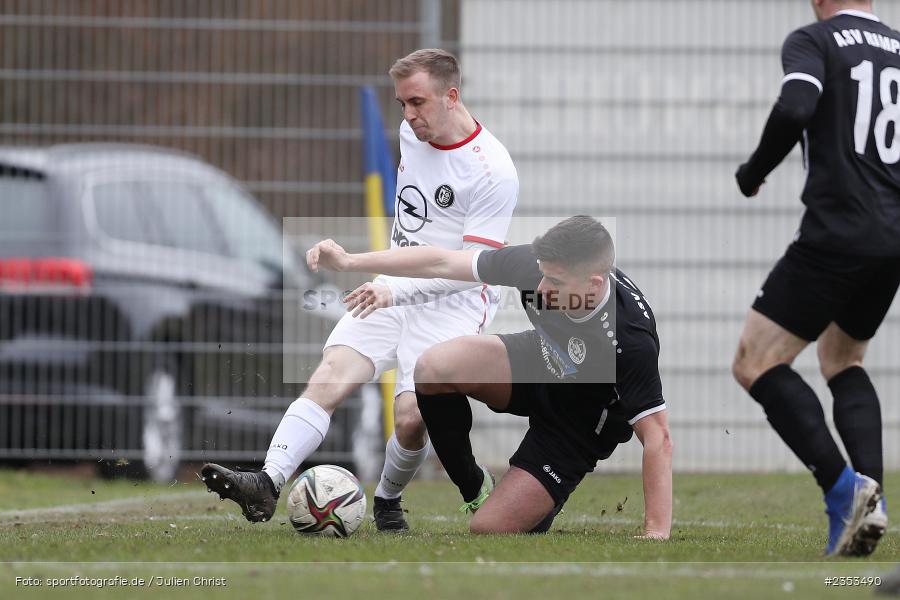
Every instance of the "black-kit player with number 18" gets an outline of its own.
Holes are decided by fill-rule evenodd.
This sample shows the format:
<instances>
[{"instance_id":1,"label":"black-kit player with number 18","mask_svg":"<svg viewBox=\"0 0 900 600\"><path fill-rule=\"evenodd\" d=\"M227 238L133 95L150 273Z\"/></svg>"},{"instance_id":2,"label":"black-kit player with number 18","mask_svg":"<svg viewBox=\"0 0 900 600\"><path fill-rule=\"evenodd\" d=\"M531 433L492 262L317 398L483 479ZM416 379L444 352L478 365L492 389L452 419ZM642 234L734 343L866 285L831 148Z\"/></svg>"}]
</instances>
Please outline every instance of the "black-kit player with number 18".
<instances>
[{"instance_id":1,"label":"black-kit player with number 18","mask_svg":"<svg viewBox=\"0 0 900 600\"><path fill-rule=\"evenodd\" d=\"M733 365L735 378L763 408L772 427L811 471L823 491L829 522L828 555L870 555L888 525L882 489L883 472L881 417L879 399L863 365L866 347L885 317L900 282L900 34L879 21L868 1L812 0L818 22L792 32L783 43L782 60L784 71L781 94L771 113L756 152L737 170L737 183L745 196L755 196L766 178L800 140L807 177L801 200L807 206L796 236L763 285L748 316ZM823 409L815 393L791 366L798 354L815 340L821 371L833 394L834 421L850 460L849 467L827 426Z\"/></svg>"}]
</instances>

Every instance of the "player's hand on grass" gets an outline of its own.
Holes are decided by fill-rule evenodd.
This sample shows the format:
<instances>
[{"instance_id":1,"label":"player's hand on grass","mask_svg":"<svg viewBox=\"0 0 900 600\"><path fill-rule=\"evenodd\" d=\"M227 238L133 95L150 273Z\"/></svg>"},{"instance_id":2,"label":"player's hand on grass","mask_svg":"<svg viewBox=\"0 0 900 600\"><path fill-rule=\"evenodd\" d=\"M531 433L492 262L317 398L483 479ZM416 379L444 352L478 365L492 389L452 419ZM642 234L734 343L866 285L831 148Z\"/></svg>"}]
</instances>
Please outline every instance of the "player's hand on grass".
<instances>
[{"instance_id":1,"label":"player's hand on grass","mask_svg":"<svg viewBox=\"0 0 900 600\"><path fill-rule=\"evenodd\" d=\"M328 270L337 271L344 271L349 267L350 259L349 254L339 245L331 239L327 239L319 242L306 252L306 258L307 264L311 271L316 272L323 268Z\"/></svg>"},{"instance_id":2,"label":"player's hand on grass","mask_svg":"<svg viewBox=\"0 0 900 600\"><path fill-rule=\"evenodd\" d=\"M389 286L367 282L357 288L345 297L344 301L347 305L347 312L353 311L352 317L365 318L379 308L385 308L393 306L393 296Z\"/></svg>"}]
</instances>

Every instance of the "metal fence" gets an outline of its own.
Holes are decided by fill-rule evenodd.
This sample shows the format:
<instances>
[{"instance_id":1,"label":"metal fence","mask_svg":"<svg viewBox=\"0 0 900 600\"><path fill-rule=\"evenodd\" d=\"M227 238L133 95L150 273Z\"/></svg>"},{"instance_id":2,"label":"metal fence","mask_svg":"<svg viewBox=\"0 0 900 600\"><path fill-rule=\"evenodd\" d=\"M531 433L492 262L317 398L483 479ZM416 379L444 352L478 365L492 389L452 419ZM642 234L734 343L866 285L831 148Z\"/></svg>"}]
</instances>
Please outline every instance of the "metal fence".
<instances>
[{"instance_id":1,"label":"metal fence","mask_svg":"<svg viewBox=\"0 0 900 600\"><path fill-rule=\"evenodd\" d=\"M363 171L358 96L361 85L376 86L390 127L399 124L386 71L395 59L416 48L456 37L456 3L427 0L305 0L106 1L2 0L0 4L0 146L17 149L86 142L144 144L187 151L235 178L275 217L362 216ZM116 322L119 307L144 301L168 303L172 292L110 284L108 266L96 263L123 257L119 250L91 259L79 256L96 278L87 289L39 290L15 281L12 258L28 260L29 277L45 267L56 240L44 239L23 256L21 247L0 251L0 460L35 459L102 460L112 469L155 460L196 460L261 461L283 410L302 386L282 383L283 362L317 357L328 328L311 324L302 343L283 348L281 337L281 289L260 289L236 259L202 257L196 252L160 259L158 244L127 252L133 265L160 265L175 279L176 262L195 265L179 284L193 289L192 310L145 336L136 335L127 319ZM34 179L51 183L49 173L87 148L79 145L40 157L19 154L6 169L0 200L7 227L0 226L0 247L16 237L30 209L10 203ZM366 461L371 439L354 444L360 410L359 398L352 398L335 416L329 438L312 460L335 462ZM100 189L84 182L85 213L102 222ZM178 428L153 433L149 415L177 409ZM147 436L178 435L180 443L151 451ZM124 231L135 215L123 213L110 217L109 227ZM197 250L198 239L169 244L178 251ZM130 296L113 308L104 296ZM237 287L224 281L226 273L245 280ZM224 229L241 215L223 215ZM188 205L173 208L185 220ZM152 159L144 168L163 168ZM156 471L170 477L171 467ZM69 179L69 188L84 183Z\"/></svg>"},{"instance_id":2,"label":"metal fence","mask_svg":"<svg viewBox=\"0 0 900 600\"><path fill-rule=\"evenodd\" d=\"M358 87L365 84L378 87L384 107L392 108L393 97L386 71L395 59L427 42L455 37L452 2L397 0L376 3L363 0L251 0L213 1L139 0L132 2L3 0L0 4L0 138L6 143L43 145L71 141L112 140L164 145L191 151L237 178L277 216L362 215Z\"/></svg>"}]
</instances>

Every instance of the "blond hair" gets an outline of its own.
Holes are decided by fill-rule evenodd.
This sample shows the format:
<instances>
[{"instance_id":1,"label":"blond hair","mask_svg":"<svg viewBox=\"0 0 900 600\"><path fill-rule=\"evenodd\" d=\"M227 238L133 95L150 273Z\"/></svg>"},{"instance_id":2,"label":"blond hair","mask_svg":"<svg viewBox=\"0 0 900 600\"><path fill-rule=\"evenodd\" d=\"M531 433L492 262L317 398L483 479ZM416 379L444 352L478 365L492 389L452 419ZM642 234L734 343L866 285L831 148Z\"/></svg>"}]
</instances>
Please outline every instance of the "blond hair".
<instances>
[{"instance_id":1,"label":"blond hair","mask_svg":"<svg viewBox=\"0 0 900 600\"><path fill-rule=\"evenodd\" d=\"M452 88L459 88L461 76L458 62L455 56L450 53L440 49L419 49L404 57L397 60L387 73L394 79L405 79L418 72L426 72L429 76L439 87L439 91L444 92Z\"/></svg>"}]
</instances>

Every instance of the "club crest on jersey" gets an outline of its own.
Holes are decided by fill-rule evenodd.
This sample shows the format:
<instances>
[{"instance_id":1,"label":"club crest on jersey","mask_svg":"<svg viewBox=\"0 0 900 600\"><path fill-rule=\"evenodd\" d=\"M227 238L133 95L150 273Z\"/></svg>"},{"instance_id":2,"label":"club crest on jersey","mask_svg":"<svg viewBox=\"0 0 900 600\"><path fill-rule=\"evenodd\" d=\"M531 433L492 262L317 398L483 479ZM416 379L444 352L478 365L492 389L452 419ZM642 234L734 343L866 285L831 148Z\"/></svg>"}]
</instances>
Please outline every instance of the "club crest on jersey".
<instances>
[{"instance_id":1,"label":"club crest on jersey","mask_svg":"<svg viewBox=\"0 0 900 600\"><path fill-rule=\"evenodd\" d=\"M575 364L582 364L586 356L586 345L584 341L576 337L570 337L568 344L568 355Z\"/></svg>"},{"instance_id":2,"label":"club crest on jersey","mask_svg":"<svg viewBox=\"0 0 900 600\"><path fill-rule=\"evenodd\" d=\"M451 187L446 184L442 184L436 189L434 197L435 203L442 208L449 208L453 203L455 198L455 194Z\"/></svg>"},{"instance_id":3,"label":"club crest on jersey","mask_svg":"<svg viewBox=\"0 0 900 600\"><path fill-rule=\"evenodd\" d=\"M426 224L432 221L428 219L426 198L418 188L412 185L406 185L400 192L397 197L396 216L396 220L404 231L411 233L415 233L422 229Z\"/></svg>"}]
</instances>

